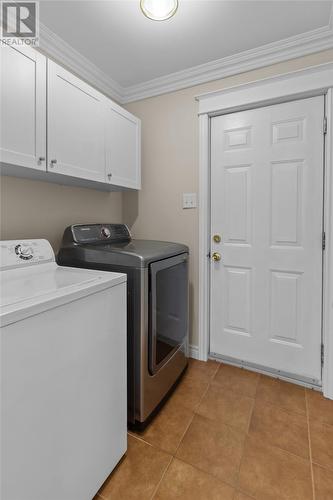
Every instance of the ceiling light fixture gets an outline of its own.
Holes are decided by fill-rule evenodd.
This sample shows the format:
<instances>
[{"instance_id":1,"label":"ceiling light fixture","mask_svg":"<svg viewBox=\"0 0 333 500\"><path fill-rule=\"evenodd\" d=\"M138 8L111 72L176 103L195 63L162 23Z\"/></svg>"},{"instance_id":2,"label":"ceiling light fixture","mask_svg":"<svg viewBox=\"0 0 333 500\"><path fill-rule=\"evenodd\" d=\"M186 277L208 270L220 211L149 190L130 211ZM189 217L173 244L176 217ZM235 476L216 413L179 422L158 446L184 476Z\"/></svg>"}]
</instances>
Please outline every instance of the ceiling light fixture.
<instances>
[{"instance_id":1,"label":"ceiling light fixture","mask_svg":"<svg viewBox=\"0 0 333 500\"><path fill-rule=\"evenodd\" d=\"M144 15L150 19L157 21L161 21L166 20L174 16L178 8L178 0L140 0L140 6L142 11Z\"/></svg>"}]
</instances>

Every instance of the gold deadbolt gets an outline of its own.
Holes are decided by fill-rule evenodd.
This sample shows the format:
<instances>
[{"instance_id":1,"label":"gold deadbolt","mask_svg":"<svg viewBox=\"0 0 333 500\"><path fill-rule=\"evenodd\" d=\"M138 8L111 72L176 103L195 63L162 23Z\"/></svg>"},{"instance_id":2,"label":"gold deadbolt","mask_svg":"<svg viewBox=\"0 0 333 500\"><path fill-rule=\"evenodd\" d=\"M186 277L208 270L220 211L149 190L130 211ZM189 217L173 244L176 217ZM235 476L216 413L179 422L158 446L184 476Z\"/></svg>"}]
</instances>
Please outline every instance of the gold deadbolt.
<instances>
[{"instance_id":1,"label":"gold deadbolt","mask_svg":"<svg viewBox=\"0 0 333 500\"><path fill-rule=\"evenodd\" d=\"M215 234L213 237L214 242L216 243L220 243L221 241L221 236L219 234Z\"/></svg>"},{"instance_id":2,"label":"gold deadbolt","mask_svg":"<svg viewBox=\"0 0 333 500\"><path fill-rule=\"evenodd\" d=\"M221 259L221 255L217 252L213 252L212 256L212 260L216 262L220 261Z\"/></svg>"}]
</instances>

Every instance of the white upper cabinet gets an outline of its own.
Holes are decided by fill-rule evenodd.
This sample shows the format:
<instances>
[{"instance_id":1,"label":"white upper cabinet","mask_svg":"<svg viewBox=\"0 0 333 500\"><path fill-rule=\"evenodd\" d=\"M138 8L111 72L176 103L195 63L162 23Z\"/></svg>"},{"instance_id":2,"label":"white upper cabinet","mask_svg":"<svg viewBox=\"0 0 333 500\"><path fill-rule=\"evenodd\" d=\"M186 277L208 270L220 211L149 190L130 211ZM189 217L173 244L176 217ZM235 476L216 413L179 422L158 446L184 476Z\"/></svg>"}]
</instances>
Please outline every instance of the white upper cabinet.
<instances>
[{"instance_id":1,"label":"white upper cabinet","mask_svg":"<svg viewBox=\"0 0 333 500\"><path fill-rule=\"evenodd\" d=\"M46 149L46 58L35 50L26 47L16 48L3 45L0 49L1 79L1 114L1 125L0 145L1 161L5 164L31 168L45 171Z\"/></svg>"},{"instance_id":2,"label":"white upper cabinet","mask_svg":"<svg viewBox=\"0 0 333 500\"><path fill-rule=\"evenodd\" d=\"M102 182L106 182L105 171L104 111L103 106L105 97L81 80L49 59L48 64L48 170L57 173Z\"/></svg>"},{"instance_id":3,"label":"white upper cabinet","mask_svg":"<svg viewBox=\"0 0 333 500\"><path fill-rule=\"evenodd\" d=\"M1 79L0 148L0 162L2 173L6 174L40 179L63 184L78 185L106 190L121 188L140 189L141 185L140 146L140 120L132 115L76 76L31 48L15 48L3 45L0 49Z\"/></svg>"},{"instance_id":4,"label":"white upper cabinet","mask_svg":"<svg viewBox=\"0 0 333 500\"><path fill-rule=\"evenodd\" d=\"M137 189L141 189L141 124L140 120L122 108L111 101L107 99L105 110L105 130L106 152L106 167L107 181L111 184L128 188Z\"/></svg>"}]
</instances>

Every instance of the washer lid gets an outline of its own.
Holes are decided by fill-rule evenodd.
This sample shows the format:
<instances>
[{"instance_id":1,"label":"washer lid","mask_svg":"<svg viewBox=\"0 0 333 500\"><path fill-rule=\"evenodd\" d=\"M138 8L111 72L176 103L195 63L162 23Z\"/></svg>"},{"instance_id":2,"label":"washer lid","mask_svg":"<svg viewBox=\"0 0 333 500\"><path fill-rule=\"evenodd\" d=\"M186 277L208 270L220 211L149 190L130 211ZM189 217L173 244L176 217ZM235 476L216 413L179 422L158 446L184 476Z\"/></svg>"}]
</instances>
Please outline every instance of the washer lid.
<instances>
[{"instance_id":1,"label":"washer lid","mask_svg":"<svg viewBox=\"0 0 333 500\"><path fill-rule=\"evenodd\" d=\"M10 269L1 272L0 303L0 310L1 326L23 319L23 318L80 298L126 281L126 275L115 273L73 268L62 268L53 262L17 269Z\"/></svg>"}]
</instances>

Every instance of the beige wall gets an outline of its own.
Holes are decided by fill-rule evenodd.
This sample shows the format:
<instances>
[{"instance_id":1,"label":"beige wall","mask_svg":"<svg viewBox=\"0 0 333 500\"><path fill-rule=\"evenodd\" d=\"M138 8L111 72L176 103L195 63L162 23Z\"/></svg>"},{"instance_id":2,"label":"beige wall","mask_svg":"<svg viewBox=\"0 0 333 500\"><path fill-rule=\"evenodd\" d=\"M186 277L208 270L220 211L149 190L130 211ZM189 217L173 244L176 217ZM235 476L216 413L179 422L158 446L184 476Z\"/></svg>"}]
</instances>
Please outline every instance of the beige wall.
<instances>
[{"instance_id":1,"label":"beige wall","mask_svg":"<svg viewBox=\"0 0 333 500\"><path fill-rule=\"evenodd\" d=\"M257 70L175 92L131 103L126 106L129 111L141 118L142 122L142 181L143 189L138 193L126 193L123 197L123 220L130 225L135 237L180 241L189 245L191 254L190 280L191 284L191 343L197 346L198 340L198 209L182 210L182 192L198 192L198 134L197 103L194 98L198 94L268 77L274 75L333 60L333 50L274 65Z\"/></svg>"},{"instance_id":2,"label":"beige wall","mask_svg":"<svg viewBox=\"0 0 333 500\"><path fill-rule=\"evenodd\" d=\"M64 228L72 223L79 223L109 221L118 222L122 220L122 210L121 193L110 193L89 189L57 185L55 184L11 177L1 177L1 239L42 238L48 239L56 251L59 247Z\"/></svg>"},{"instance_id":3,"label":"beige wall","mask_svg":"<svg viewBox=\"0 0 333 500\"><path fill-rule=\"evenodd\" d=\"M30 238L48 238L57 251L65 227L70 224L101 221L126 222L130 224L135 237L180 241L189 245L191 253L191 342L196 346L198 339L198 210L182 210L182 192L198 192L198 134L197 103L194 99L195 95L211 90L220 89L233 85L333 60L333 50L295 60L172 93L139 101L125 106L132 112L142 119L142 173L143 189L138 193L107 193L90 189L77 188L17 178L3 177L1 181L1 239Z\"/></svg>"}]
</instances>

